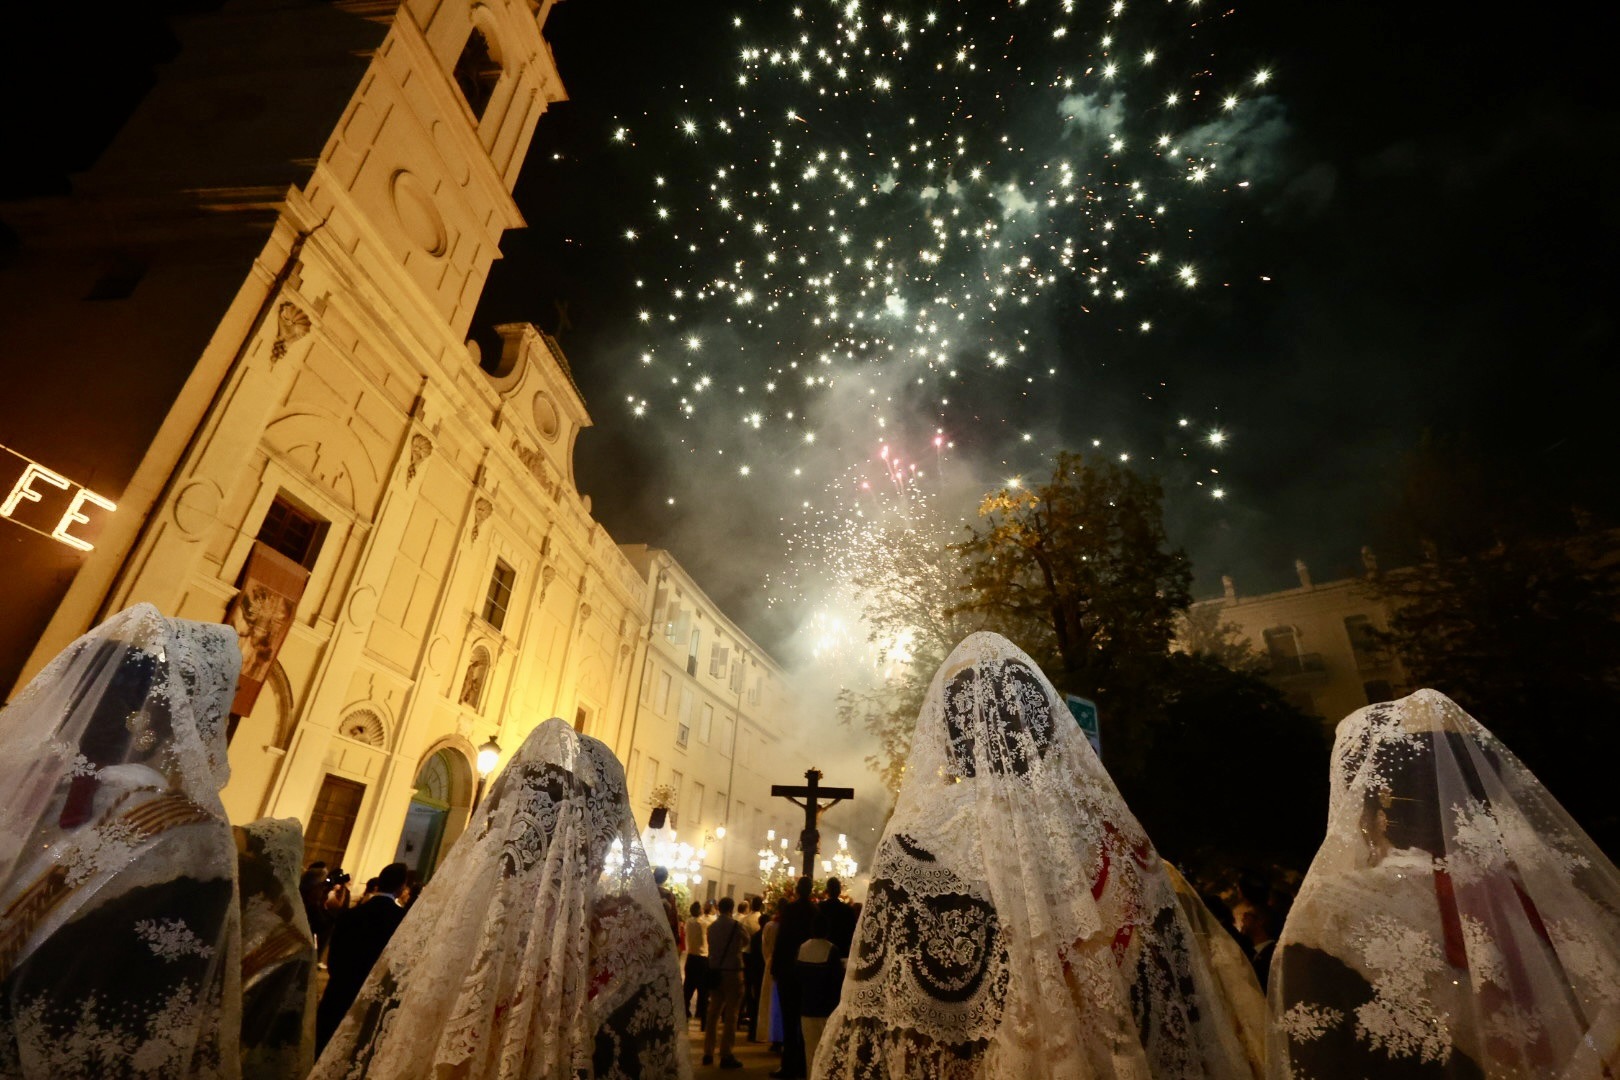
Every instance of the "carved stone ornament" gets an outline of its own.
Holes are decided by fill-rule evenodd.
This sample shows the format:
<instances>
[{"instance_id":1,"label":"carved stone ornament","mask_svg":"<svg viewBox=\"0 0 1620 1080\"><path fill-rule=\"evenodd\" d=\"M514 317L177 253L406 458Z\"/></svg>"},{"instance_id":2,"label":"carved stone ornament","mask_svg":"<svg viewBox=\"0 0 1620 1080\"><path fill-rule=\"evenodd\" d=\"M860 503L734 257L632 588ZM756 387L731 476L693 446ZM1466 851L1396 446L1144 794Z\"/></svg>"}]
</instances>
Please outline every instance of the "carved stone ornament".
<instances>
[{"instance_id":1,"label":"carved stone ornament","mask_svg":"<svg viewBox=\"0 0 1620 1080\"><path fill-rule=\"evenodd\" d=\"M303 338L310 332L312 325L310 317L291 302L282 302L277 311L277 327L276 338L271 351L271 359L273 363L285 357L289 345Z\"/></svg>"},{"instance_id":2,"label":"carved stone ornament","mask_svg":"<svg viewBox=\"0 0 1620 1080\"><path fill-rule=\"evenodd\" d=\"M433 448L431 441L424 435L418 433L411 436L410 459L407 474L408 481L414 479L417 473L419 465L430 455Z\"/></svg>"},{"instance_id":3,"label":"carved stone ornament","mask_svg":"<svg viewBox=\"0 0 1620 1080\"><path fill-rule=\"evenodd\" d=\"M541 451L527 447L514 438L512 445L514 451L523 465L551 498L558 499L560 494L560 486L552 476L552 471L544 455Z\"/></svg>"},{"instance_id":4,"label":"carved stone ornament","mask_svg":"<svg viewBox=\"0 0 1620 1080\"><path fill-rule=\"evenodd\" d=\"M478 498L475 503L474 512L474 523L471 533L472 539L477 540L482 525L489 517L493 510L493 505L488 499Z\"/></svg>"}]
</instances>

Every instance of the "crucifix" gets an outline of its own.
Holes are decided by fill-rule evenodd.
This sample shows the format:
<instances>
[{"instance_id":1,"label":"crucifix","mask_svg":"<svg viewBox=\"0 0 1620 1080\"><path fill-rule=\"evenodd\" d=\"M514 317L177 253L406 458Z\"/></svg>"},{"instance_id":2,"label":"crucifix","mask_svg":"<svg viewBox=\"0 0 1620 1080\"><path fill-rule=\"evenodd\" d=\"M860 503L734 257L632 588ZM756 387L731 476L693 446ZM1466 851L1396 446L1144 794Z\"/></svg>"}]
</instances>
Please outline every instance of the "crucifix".
<instances>
[{"instance_id":1,"label":"crucifix","mask_svg":"<svg viewBox=\"0 0 1620 1080\"><path fill-rule=\"evenodd\" d=\"M813 878L814 859L819 849L819 832L817 828L819 814L838 802L854 798L853 788L820 787L822 772L813 766L805 772L807 785L773 785L771 791L772 797L782 797L803 808L805 813L805 827L800 836L800 846L803 853L803 876ZM820 802L827 799L825 806Z\"/></svg>"}]
</instances>

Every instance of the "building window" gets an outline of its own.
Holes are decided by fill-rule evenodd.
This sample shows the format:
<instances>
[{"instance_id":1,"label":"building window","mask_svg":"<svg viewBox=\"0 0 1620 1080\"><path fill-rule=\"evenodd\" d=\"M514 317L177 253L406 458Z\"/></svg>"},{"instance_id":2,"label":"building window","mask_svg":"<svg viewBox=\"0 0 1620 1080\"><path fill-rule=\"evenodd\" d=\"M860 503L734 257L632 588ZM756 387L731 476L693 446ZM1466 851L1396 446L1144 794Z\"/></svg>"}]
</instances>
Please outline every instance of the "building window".
<instances>
[{"instance_id":1,"label":"building window","mask_svg":"<svg viewBox=\"0 0 1620 1080\"><path fill-rule=\"evenodd\" d=\"M590 710L584 705L576 707L576 716L574 722L574 730L578 733L586 733L587 728L590 716Z\"/></svg>"},{"instance_id":2,"label":"building window","mask_svg":"<svg viewBox=\"0 0 1620 1080\"><path fill-rule=\"evenodd\" d=\"M699 650L701 633L700 629L692 629L689 640L689 650L687 662L687 675L695 676L697 668L697 659Z\"/></svg>"},{"instance_id":3,"label":"building window","mask_svg":"<svg viewBox=\"0 0 1620 1080\"><path fill-rule=\"evenodd\" d=\"M718 643L711 645L711 655L709 671L711 677L719 678L725 669L729 650Z\"/></svg>"},{"instance_id":4,"label":"building window","mask_svg":"<svg viewBox=\"0 0 1620 1080\"><path fill-rule=\"evenodd\" d=\"M1320 676L1325 670L1325 664L1320 654L1299 652L1298 630L1291 626L1279 626L1264 630L1263 637L1273 676Z\"/></svg>"},{"instance_id":5,"label":"building window","mask_svg":"<svg viewBox=\"0 0 1620 1080\"><path fill-rule=\"evenodd\" d=\"M677 724L676 743L677 747L684 749L688 747L690 735L690 728L688 724L684 723Z\"/></svg>"},{"instance_id":6,"label":"building window","mask_svg":"<svg viewBox=\"0 0 1620 1080\"><path fill-rule=\"evenodd\" d=\"M705 703L700 710L699 733L700 741L706 744L711 741L713 724L714 710L712 705Z\"/></svg>"},{"instance_id":7,"label":"building window","mask_svg":"<svg viewBox=\"0 0 1620 1080\"><path fill-rule=\"evenodd\" d=\"M1378 638L1378 631L1366 615L1356 615L1344 618L1344 626L1359 669L1365 671L1386 666L1388 661L1384 648Z\"/></svg>"},{"instance_id":8,"label":"building window","mask_svg":"<svg viewBox=\"0 0 1620 1080\"><path fill-rule=\"evenodd\" d=\"M693 783L693 815L691 823L695 826L701 826L703 819L703 806L706 794L705 786L701 783Z\"/></svg>"},{"instance_id":9,"label":"building window","mask_svg":"<svg viewBox=\"0 0 1620 1080\"><path fill-rule=\"evenodd\" d=\"M1363 683L1364 694L1369 705L1394 700L1395 694L1391 683L1386 680L1374 680Z\"/></svg>"},{"instance_id":10,"label":"building window","mask_svg":"<svg viewBox=\"0 0 1620 1080\"><path fill-rule=\"evenodd\" d=\"M506 618L515 580L515 571L501 560L497 560L489 585L482 616L487 623L498 630L502 629Z\"/></svg>"},{"instance_id":11,"label":"building window","mask_svg":"<svg viewBox=\"0 0 1620 1080\"><path fill-rule=\"evenodd\" d=\"M669 671L660 671L657 686L658 686L655 707L659 715L668 715L669 702L672 685L672 677Z\"/></svg>"},{"instance_id":12,"label":"building window","mask_svg":"<svg viewBox=\"0 0 1620 1080\"><path fill-rule=\"evenodd\" d=\"M660 765L659 760L650 756L646 760L646 770L642 778L642 801L649 804L652 791L657 784Z\"/></svg>"},{"instance_id":13,"label":"building window","mask_svg":"<svg viewBox=\"0 0 1620 1080\"><path fill-rule=\"evenodd\" d=\"M502 74L499 52L483 28L475 24L453 69L454 81L476 119L482 118Z\"/></svg>"},{"instance_id":14,"label":"building window","mask_svg":"<svg viewBox=\"0 0 1620 1080\"><path fill-rule=\"evenodd\" d=\"M340 867L365 793L365 784L327 774L320 787L305 836L305 862L324 861L331 871Z\"/></svg>"},{"instance_id":15,"label":"building window","mask_svg":"<svg viewBox=\"0 0 1620 1080\"><path fill-rule=\"evenodd\" d=\"M271 503L255 539L302 566L309 568L313 566L325 533L326 523L293 503L283 495L278 494Z\"/></svg>"},{"instance_id":16,"label":"building window","mask_svg":"<svg viewBox=\"0 0 1620 1080\"><path fill-rule=\"evenodd\" d=\"M1295 632L1292 627L1282 626L1264 630L1263 637L1267 652L1274 666L1286 666L1298 657L1298 647Z\"/></svg>"}]
</instances>

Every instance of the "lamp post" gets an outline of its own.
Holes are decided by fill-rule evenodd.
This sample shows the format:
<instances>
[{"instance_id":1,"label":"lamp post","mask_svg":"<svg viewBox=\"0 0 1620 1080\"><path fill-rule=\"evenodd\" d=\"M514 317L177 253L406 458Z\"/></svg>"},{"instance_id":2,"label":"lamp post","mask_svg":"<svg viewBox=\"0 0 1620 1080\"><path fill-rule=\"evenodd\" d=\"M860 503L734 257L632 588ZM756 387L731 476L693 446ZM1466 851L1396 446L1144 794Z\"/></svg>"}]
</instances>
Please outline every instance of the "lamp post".
<instances>
[{"instance_id":1,"label":"lamp post","mask_svg":"<svg viewBox=\"0 0 1620 1080\"><path fill-rule=\"evenodd\" d=\"M478 781L471 809L475 811L483 796L488 777L494 770L500 759L501 748L493 736L477 749L476 766Z\"/></svg>"}]
</instances>

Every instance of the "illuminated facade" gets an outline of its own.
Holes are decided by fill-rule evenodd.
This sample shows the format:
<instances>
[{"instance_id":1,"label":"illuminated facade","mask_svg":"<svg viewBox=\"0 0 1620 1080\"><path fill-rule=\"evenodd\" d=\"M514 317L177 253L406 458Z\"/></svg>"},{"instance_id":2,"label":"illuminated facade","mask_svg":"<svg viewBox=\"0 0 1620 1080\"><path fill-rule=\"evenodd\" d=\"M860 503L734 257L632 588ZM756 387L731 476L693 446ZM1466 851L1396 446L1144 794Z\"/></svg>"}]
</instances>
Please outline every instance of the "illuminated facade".
<instances>
[{"instance_id":1,"label":"illuminated facade","mask_svg":"<svg viewBox=\"0 0 1620 1080\"><path fill-rule=\"evenodd\" d=\"M653 848L683 843L704 854L694 861L703 880L692 892L701 898L758 893L761 888L759 851L770 831L787 840L790 855L797 846L803 816L788 801L769 796L772 783L795 783L807 766L794 738L798 717L782 668L720 611L668 553L637 544L622 548L652 597L644 658L640 666L638 704L626 721L627 732L620 755L626 762L633 811L644 825L654 809L655 793L667 796L668 825L650 834Z\"/></svg>"},{"instance_id":2,"label":"illuminated facade","mask_svg":"<svg viewBox=\"0 0 1620 1080\"><path fill-rule=\"evenodd\" d=\"M550 1L275 4L238 0L179 24L183 50L72 197L8 205L3 212L22 240L6 276L19 279L0 316L8 348L38 353L0 419L12 456L74 481L64 490L37 469L18 505L57 521L86 487L118 506L102 519L67 524L93 551L8 523L6 684L19 686L67 643L110 612L146 600L172 615L237 624L246 657L224 800L234 820L290 815L306 822L308 854L370 874L397 856L426 872L464 824L477 788L477 747L493 737L508 756L536 723L556 714L615 745L634 683L650 600L646 584L595 521L573 482L573 439L589 419L560 349L529 325L500 326L500 355L482 356L467 334L503 230L523 224L510 193L540 114L564 93L541 29ZM136 254L110 263L110 243Z\"/></svg>"},{"instance_id":3,"label":"illuminated facade","mask_svg":"<svg viewBox=\"0 0 1620 1080\"><path fill-rule=\"evenodd\" d=\"M1388 628L1389 608L1367 588L1365 578L1350 578L1314 584L1304 563L1295 563L1301 586L1251 597L1239 596L1231 579L1224 578L1225 596L1196 602L1194 609L1219 608L1218 621L1236 626L1239 638L1249 643L1266 664L1265 677L1306 714L1318 717L1331 729L1348 714L1367 705L1404 695L1408 691L1406 674L1397 656L1377 642L1375 634ZM1374 570L1370 553L1362 552L1370 575Z\"/></svg>"}]
</instances>

